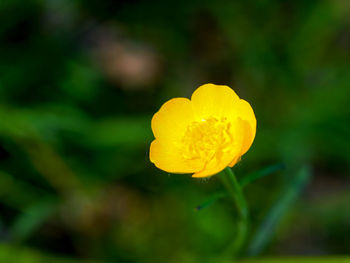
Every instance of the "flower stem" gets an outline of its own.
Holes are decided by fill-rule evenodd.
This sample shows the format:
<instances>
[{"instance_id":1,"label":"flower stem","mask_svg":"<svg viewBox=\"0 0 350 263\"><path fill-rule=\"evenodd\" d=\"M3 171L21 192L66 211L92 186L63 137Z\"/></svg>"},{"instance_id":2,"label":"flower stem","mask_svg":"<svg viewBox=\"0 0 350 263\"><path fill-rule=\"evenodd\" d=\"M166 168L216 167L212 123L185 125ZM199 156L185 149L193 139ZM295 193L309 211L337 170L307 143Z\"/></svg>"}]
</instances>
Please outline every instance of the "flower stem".
<instances>
[{"instance_id":1,"label":"flower stem","mask_svg":"<svg viewBox=\"0 0 350 263\"><path fill-rule=\"evenodd\" d=\"M248 216L249 216L247 204L245 199L243 195L242 189L237 180L231 168L228 167L220 174L220 178L227 191L229 195L232 199L237 209L238 213L237 231L235 240L232 245L232 250L230 249L236 256L241 250L245 242L248 230Z\"/></svg>"}]
</instances>

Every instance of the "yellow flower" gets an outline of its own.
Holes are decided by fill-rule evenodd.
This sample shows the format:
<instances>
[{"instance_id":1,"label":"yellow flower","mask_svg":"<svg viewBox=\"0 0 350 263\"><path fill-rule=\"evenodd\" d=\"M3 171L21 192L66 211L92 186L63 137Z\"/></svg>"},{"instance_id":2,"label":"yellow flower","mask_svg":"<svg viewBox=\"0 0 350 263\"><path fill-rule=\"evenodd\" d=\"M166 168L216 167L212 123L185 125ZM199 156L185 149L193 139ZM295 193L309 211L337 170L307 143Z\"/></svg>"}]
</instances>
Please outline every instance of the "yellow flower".
<instances>
[{"instance_id":1,"label":"yellow flower","mask_svg":"<svg viewBox=\"0 0 350 263\"><path fill-rule=\"evenodd\" d=\"M175 98L166 102L152 118L152 129L155 139L151 144L150 149L150 160L156 167L170 173L193 173L193 177L205 177L213 175L221 171L228 166L232 167L239 161L241 156L247 152L251 145L254 139L256 131L256 119L253 111L249 103L239 98L235 92L228 86L210 84L206 84L199 87L192 95L191 100L184 98Z\"/></svg>"}]
</instances>

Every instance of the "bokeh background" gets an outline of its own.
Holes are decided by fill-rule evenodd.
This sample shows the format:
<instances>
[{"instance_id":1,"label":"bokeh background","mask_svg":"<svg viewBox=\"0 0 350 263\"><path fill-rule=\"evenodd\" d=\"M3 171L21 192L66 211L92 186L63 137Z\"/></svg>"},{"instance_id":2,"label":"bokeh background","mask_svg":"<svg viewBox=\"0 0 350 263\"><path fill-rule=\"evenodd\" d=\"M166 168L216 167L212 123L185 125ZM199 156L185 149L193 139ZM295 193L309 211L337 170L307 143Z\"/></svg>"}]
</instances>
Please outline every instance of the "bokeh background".
<instances>
[{"instance_id":1,"label":"bokeh background","mask_svg":"<svg viewBox=\"0 0 350 263\"><path fill-rule=\"evenodd\" d=\"M216 198L222 191L220 181L215 177L204 180L193 179L187 175L171 175L157 169L150 163L148 156L149 145L153 138L150 126L151 117L166 100L175 97L189 97L198 86L207 82L229 85L254 108L258 122L257 136L253 146L234 170L241 181L248 175L267 175L244 188L251 212L251 229L244 256L283 257L291 256L322 256L350 254L350 106L350 2L346 0L304 1L298 0L213 1L68 0L0 0L0 262L8 263L67 262L130 262L178 262L189 263L215 259L219 262L224 249L232 242L235 234L235 210L230 200Z\"/></svg>"}]
</instances>

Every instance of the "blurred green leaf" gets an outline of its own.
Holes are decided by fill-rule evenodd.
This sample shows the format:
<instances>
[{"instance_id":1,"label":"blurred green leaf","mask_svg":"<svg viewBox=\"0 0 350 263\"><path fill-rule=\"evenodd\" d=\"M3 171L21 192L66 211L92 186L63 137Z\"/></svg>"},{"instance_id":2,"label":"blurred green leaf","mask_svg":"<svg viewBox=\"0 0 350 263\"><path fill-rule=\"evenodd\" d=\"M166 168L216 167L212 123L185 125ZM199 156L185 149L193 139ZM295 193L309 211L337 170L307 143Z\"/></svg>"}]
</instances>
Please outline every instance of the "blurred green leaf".
<instances>
[{"instance_id":1,"label":"blurred green leaf","mask_svg":"<svg viewBox=\"0 0 350 263\"><path fill-rule=\"evenodd\" d=\"M239 263L296 263L294 262L301 263L346 263L350 262L350 257L344 256L327 256L323 257L285 257L271 258L251 259L241 260L237 262Z\"/></svg>"},{"instance_id":2,"label":"blurred green leaf","mask_svg":"<svg viewBox=\"0 0 350 263\"><path fill-rule=\"evenodd\" d=\"M260 226L257 230L252 239L248 248L248 254L252 256L258 254L267 246L275 232L276 228L287 212L291 209L292 205L306 185L311 177L311 173L310 168L305 166L300 169L295 175L292 179L284 188L281 192L275 204L271 208Z\"/></svg>"},{"instance_id":3,"label":"blurred green leaf","mask_svg":"<svg viewBox=\"0 0 350 263\"><path fill-rule=\"evenodd\" d=\"M218 193L214 195L207 200L202 203L203 204L198 205L195 209L197 211L199 211L210 206L216 202L217 201L226 196L227 196L227 193L223 192L222 193Z\"/></svg>"},{"instance_id":4,"label":"blurred green leaf","mask_svg":"<svg viewBox=\"0 0 350 263\"><path fill-rule=\"evenodd\" d=\"M277 164L269 166L257 171L242 177L243 178L240 178L239 182L242 188L259 179L265 176L267 176L273 173L281 170L285 168L285 165L280 163L281 164Z\"/></svg>"},{"instance_id":5,"label":"blurred green leaf","mask_svg":"<svg viewBox=\"0 0 350 263\"><path fill-rule=\"evenodd\" d=\"M37 251L25 248L16 247L16 246L5 245L1 244L0 247L0 262L7 263L98 263L97 261L81 260L76 260L52 255L48 255L44 253Z\"/></svg>"},{"instance_id":6,"label":"blurred green leaf","mask_svg":"<svg viewBox=\"0 0 350 263\"><path fill-rule=\"evenodd\" d=\"M23 211L25 210L33 204L43 199L49 199L53 197L53 195L47 192L40 188L33 186L33 185L2 171L0 171L0 203L6 204L7 206Z\"/></svg>"},{"instance_id":7,"label":"blurred green leaf","mask_svg":"<svg viewBox=\"0 0 350 263\"><path fill-rule=\"evenodd\" d=\"M131 147L135 146L144 145L150 142L152 135L150 125L151 117L147 116L140 116L138 117L123 117L112 119L103 120L95 124L87 134L86 140L96 146L103 147L111 147L124 146Z\"/></svg>"},{"instance_id":8,"label":"blurred green leaf","mask_svg":"<svg viewBox=\"0 0 350 263\"><path fill-rule=\"evenodd\" d=\"M52 201L44 199L44 200L33 205L25 209L22 214L18 216L11 227L11 237L13 241L17 242L21 242L26 239L39 228L41 224L45 222L45 220L55 212L57 207L57 201L52 200Z\"/></svg>"},{"instance_id":9,"label":"blurred green leaf","mask_svg":"<svg viewBox=\"0 0 350 263\"><path fill-rule=\"evenodd\" d=\"M60 86L66 93L70 95L77 100L87 101L91 101L97 93L98 87L98 81L100 80L100 76L96 68L92 67L88 61L78 61L72 60L74 61L68 61L66 66L67 68L67 76L63 81Z\"/></svg>"}]
</instances>

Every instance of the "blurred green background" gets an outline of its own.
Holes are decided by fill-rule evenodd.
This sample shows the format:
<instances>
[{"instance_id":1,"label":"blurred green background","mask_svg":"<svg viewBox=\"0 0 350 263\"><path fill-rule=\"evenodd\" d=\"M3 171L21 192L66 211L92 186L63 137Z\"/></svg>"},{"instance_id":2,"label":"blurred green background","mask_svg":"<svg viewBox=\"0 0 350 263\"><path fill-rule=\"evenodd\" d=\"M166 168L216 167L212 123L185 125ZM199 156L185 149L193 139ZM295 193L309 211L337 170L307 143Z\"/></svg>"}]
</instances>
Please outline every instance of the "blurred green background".
<instances>
[{"instance_id":1,"label":"blurred green background","mask_svg":"<svg viewBox=\"0 0 350 263\"><path fill-rule=\"evenodd\" d=\"M129 262L178 262L189 263L210 260L220 262L223 252L235 236L235 209L228 199L213 201L223 189L217 177L204 180L193 179L187 175L170 175L155 168L148 159L149 145L153 138L150 126L151 117L166 100L175 97L189 97L198 86L208 82L229 85L243 98L251 103L258 121L257 135L253 146L234 169L241 181L249 174L268 175L244 187L251 212L251 229L244 255L281 259L292 256L317 256L320 263L323 256L350 254L350 39L350 2L346 0L310 1L293 0L217 1L63 0L0 0L0 262L8 263L67 262ZM212 204L198 211L197 206Z\"/></svg>"}]
</instances>

